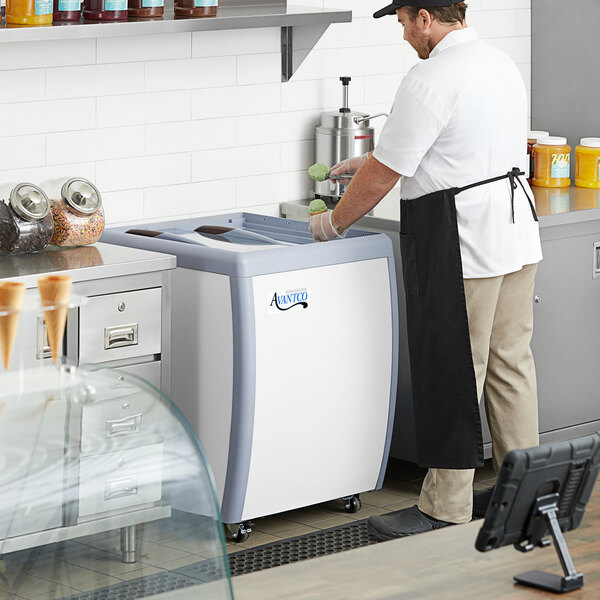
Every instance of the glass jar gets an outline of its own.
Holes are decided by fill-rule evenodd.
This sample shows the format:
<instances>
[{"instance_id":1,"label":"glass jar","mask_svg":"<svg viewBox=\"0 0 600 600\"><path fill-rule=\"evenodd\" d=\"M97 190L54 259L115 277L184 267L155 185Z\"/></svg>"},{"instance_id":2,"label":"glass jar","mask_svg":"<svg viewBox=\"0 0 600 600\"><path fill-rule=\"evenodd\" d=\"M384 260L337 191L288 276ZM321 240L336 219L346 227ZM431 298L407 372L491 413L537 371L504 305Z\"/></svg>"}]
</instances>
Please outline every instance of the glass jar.
<instances>
[{"instance_id":1,"label":"glass jar","mask_svg":"<svg viewBox=\"0 0 600 600\"><path fill-rule=\"evenodd\" d=\"M532 180L532 184L536 186L554 188L569 187L571 183L570 178L570 154L571 148L567 143L567 139L563 137L547 137L539 139L533 147L534 158L535 162L535 170Z\"/></svg>"},{"instance_id":2,"label":"glass jar","mask_svg":"<svg viewBox=\"0 0 600 600\"><path fill-rule=\"evenodd\" d=\"M54 0L54 4L53 21L78 21L81 17L81 0Z\"/></svg>"},{"instance_id":3,"label":"glass jar","mask_svg":"<svg viewBox=\"0 0 600 600\"><path fill-rule=\"evenodd\" d=\"M576 147L575 156L575 185L579 187L588 188L600 189L600 138L590 138L582 138L580 144Z\"/></svg>"},{"instance_id":4,"label":"glass jar","mask_svg":"<svg viewBox=\"0 0 600 600\"><path fill-rule=\"evenodd\" d=\"M84 0L83 7L83 18L88 20L111 21L126 21L128 16L127 5L127 0Z\"/></svg>"},{"instance_id":5,"label":"glass jar","mask_svg":"<svg viewBox=\"0 0 600 600\"><path fill-rule=\"evenodd\" d=\"M61 198L57 200L50 200L52 213L54 221L54 232L50 244L57 246L83 246L95 243L99 240L104 228L104 215L100 193L92 183L82 178L71 178L63 185L61 191Z\"/></svg>"},{"instance_id":6,"label":"glass jar","mask_svg":"<svg viewBox=\"0 0 600 600\"><path fill-rule=\"evenodd\" d=\"M218 5L218 0L175 0L174 5L174 12L175 16L186 17L213 17L217 15Z\"/></svg>"},{"instance_id":7,"label":"glass jar","mask_svg":"<svg viewBox=\"0 0 600 600\"><path fill-rule=\"evenodd\" d=\"M128 0L128 13L130 17L141 18L151 18L164 16L164 0Z\"/></svg>"},{"instance_id":8,"label":"glass jar","mask_svg":"<svg viewBox=\"0 0 600 600\"><path fill-rule=\"evenodd\" d=\"M9 203L0 202L0 251L9 254L40 251L48 245L53 236L53 219L50 209L50 203L45 193L37 186L27 183L20 183L10 193Z\"/></svg>"},{"instance_id":9,"label":"glass jar","mask_svg":"<svg viewBox=\"0 0 600 600\"><path fill-rule=\"evenodd\" d=\"M543 131L531 131L528 133L527 148L527 153L530 158L529 173L527 180L530 184L535 171L535 162L533 150L533 146L537 143L538 139L550 136L549 132Z\"/></svg>"},{"instance_id":10,"label":"glass jar","mask_svg":"<svg viewBox=\"0 0 600 600\"><path fill-rule=\"evenodd\" d=\"M10 24L29 25L51 25L53 18L53 0L6 0L6 23Z\"/></svg>"}]
</instances>

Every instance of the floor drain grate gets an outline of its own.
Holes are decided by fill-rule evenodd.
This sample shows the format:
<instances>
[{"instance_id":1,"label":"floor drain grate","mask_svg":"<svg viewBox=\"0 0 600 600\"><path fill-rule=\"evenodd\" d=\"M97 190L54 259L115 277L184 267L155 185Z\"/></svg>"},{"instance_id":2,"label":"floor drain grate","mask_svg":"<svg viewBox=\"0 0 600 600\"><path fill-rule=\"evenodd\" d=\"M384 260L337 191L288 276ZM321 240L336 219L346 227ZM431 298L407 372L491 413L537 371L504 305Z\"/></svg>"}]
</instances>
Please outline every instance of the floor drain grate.
<instances>
[{"instance_id":1,"label":"floor drain grate","mask_svg":"<svg viewBox=\"0 0 600 600\"><path fill-rule=\"evenodd\" d=\"M349 524L347 524L275 542L229 555L231 574L233 576L249 573L299 561L353 549L379 542L368 533L366 519ZM177 571L193 577L199 563L181 568Z\"/></svg>"},{"instance_id":2,"label":"floor drain grate","mask_svg":"<svg viewBox=\"0 0 600 600\"><path fill-rule=\"evenodd\" d=\"M167 571L142 577L90 591L70 596L61 600L134 600L166 592L196 586L211 581L224 578L223 569L211 559L196 563L195 575L184 575L177 570Z\"/></svg>"}]
</instances>

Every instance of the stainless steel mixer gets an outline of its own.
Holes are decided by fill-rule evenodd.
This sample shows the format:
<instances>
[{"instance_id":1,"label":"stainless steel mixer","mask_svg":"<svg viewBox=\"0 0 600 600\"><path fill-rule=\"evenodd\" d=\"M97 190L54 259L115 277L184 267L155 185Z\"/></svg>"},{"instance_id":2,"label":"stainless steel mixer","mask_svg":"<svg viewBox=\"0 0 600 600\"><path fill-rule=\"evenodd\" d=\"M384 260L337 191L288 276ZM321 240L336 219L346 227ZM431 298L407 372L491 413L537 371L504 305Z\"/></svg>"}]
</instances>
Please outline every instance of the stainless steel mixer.
<instances>
[{"instance_id":1,"label":"stainless steel mixer","mask_svg":"<svg viewBox=\"0 0 600 600\"><path fill-rule=\"evenodd\" d=\"M351 77L343 76L339 78L342 83L343 97L342 107L337 111L325 112L321 114L320 123L315 130L315 162L322 163L330 167L347 158L358 156L374 149L374 130L370 125L370 119L388 115L384 113L379 113L375 115L359 112L352 112L348 106L348 90ZM314 181L314 189L315 197L337 201L343 194L346 186L334 181L327 180L323 182Z\"/></svg>"}]
</instances>

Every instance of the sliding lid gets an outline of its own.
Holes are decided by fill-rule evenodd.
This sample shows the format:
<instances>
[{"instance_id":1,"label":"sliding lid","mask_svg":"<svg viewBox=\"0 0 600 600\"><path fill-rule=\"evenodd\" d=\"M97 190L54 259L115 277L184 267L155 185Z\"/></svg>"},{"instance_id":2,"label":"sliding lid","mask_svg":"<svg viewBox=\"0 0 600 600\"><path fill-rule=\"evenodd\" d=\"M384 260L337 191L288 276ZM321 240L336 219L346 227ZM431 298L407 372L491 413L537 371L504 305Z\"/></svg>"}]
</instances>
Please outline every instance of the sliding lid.
<instances>
[{"instance_id":1,"label":"sliding lid","mask_svg":"<svg viewBox=\"0 0 600 600\"><path fill-rule=\"evenodd\" d=\"M50 212L50 203L46 195L42 189L30 183L20 183L10 192L10 204L14 211L22 218L28 221L33 221L40 220L47 216Z\"/></svg>"},{"instance_id":2,"label":"sliding lid","mask_svg":"<svg viewBox=\"0 0 600 600\"><path fill-rule=\"evenodd\" d=\"M96 212L102 205L101 197L99 191L92 183L85 179L81 178L71 178L62 187L61 192L61 196L72 211L82 216L90 215Z\"/></svg>"}]
</instances>

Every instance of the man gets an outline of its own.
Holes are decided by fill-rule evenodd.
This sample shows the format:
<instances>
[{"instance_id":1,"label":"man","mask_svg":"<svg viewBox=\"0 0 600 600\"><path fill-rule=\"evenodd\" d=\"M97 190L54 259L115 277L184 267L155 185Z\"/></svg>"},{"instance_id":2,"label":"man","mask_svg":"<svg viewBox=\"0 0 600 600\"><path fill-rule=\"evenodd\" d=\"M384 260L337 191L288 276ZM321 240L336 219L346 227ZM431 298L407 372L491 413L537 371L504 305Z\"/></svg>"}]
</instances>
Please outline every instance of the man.
<instances>
[{"instance_id":1,"label":"man","mask_svg":"<svg viewBox=\"0 0 600 600\"><path fill-rule=\"evenodd\" d=\"M417 506L369 520L370 531L382 540L469 521L473 513L473 469L484 464L478 402L484 393L493 446L493 460L497 469L507 451L538 444L537 395L534 365L530 349L533 289L536 265L542 258L537 219L529 188L522 176L526 169L527 97L521 76L509 57L479 39L476 32L465 25L466 3L454 0L397 0L374 14L374 18L395 14L404 29L404 37L423 60L404 77L396 96L393 109L372 155L349 159L332 169L332 173L356 173L335 210L311 217L310 229L318 242L343 236L346 229L375 206L402 177L401 247L419 464L429 467ZM492 492L488 490L477 500L476 517L484 512Z\"/></svg>"}]
</instances>

